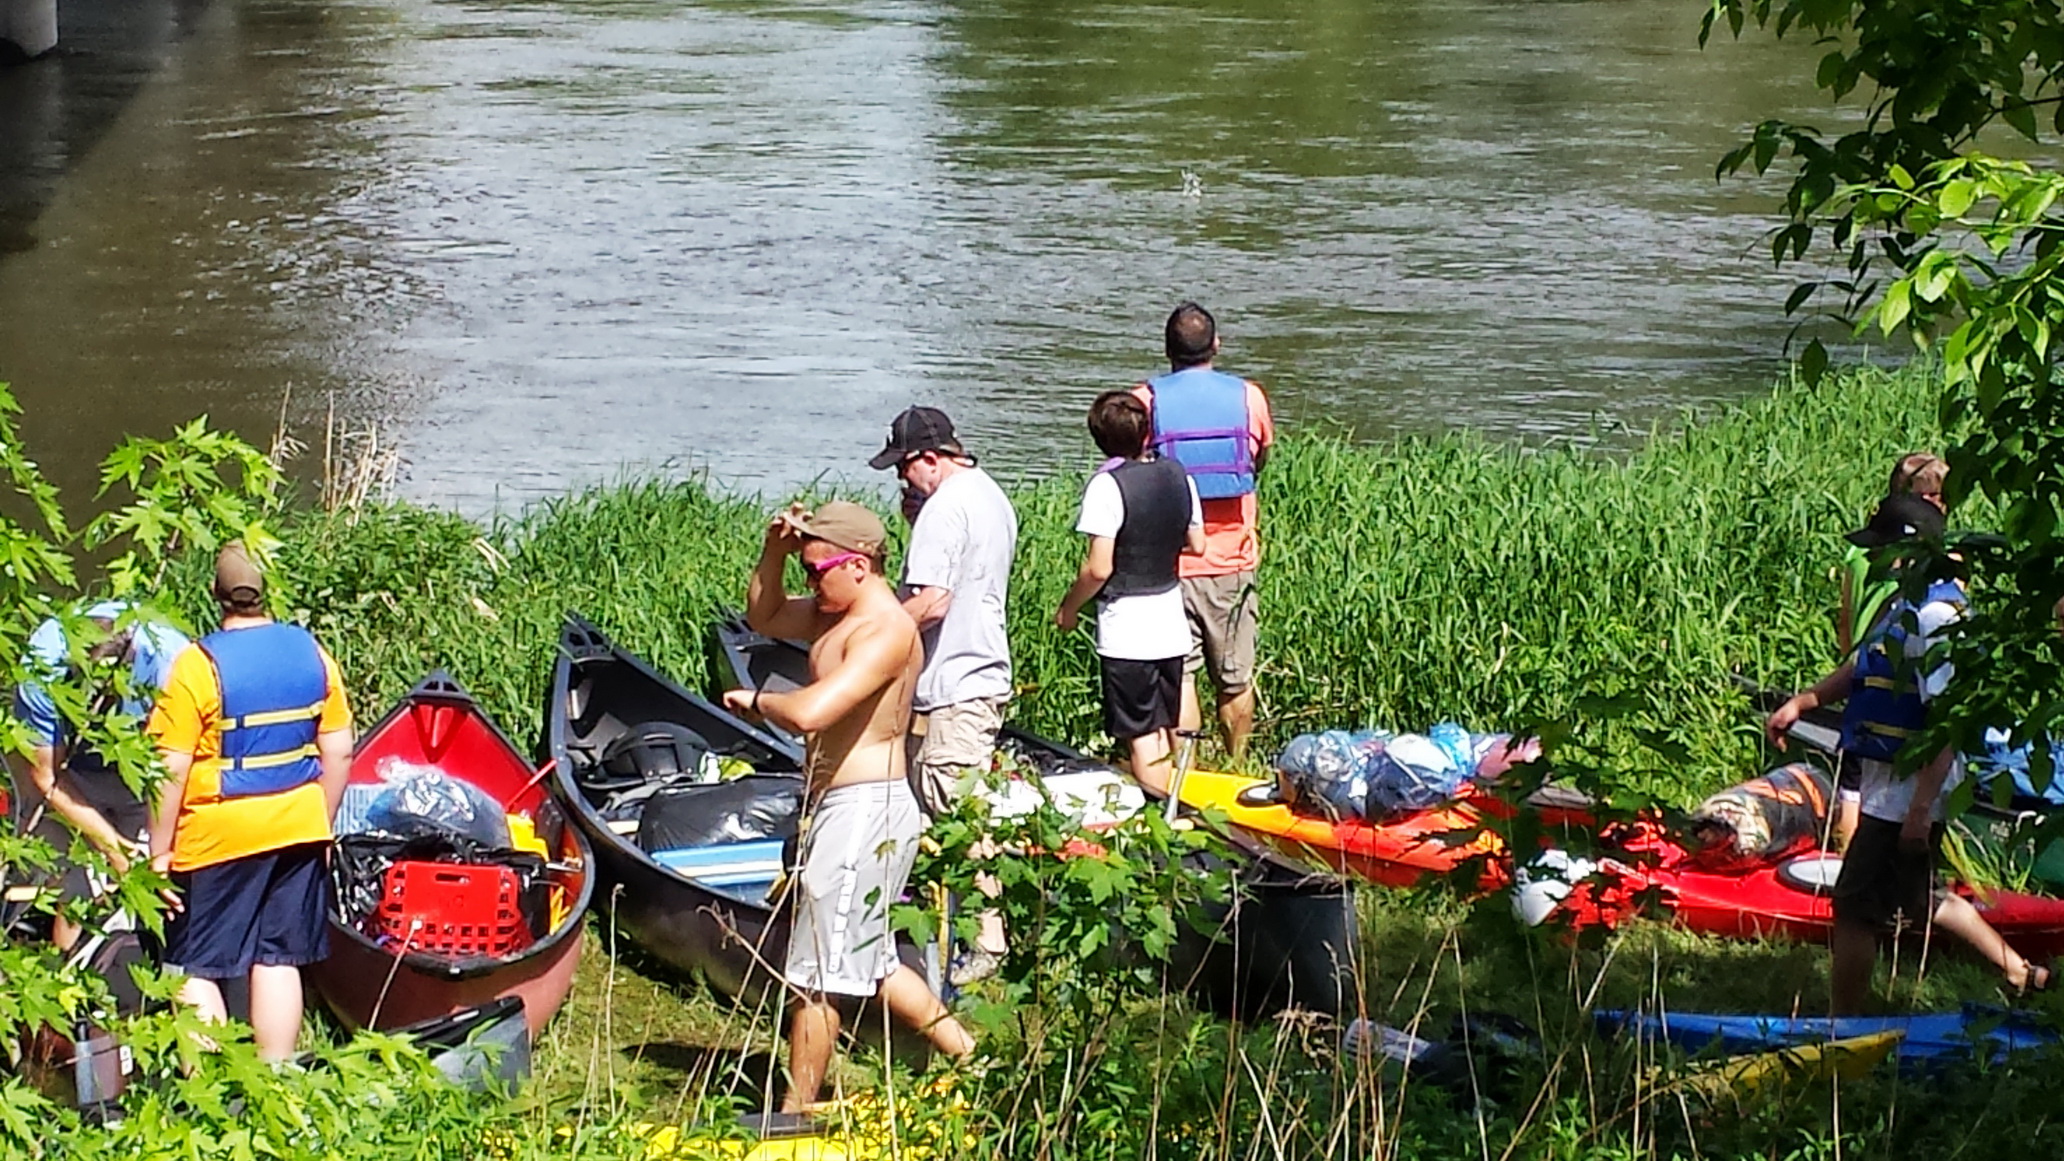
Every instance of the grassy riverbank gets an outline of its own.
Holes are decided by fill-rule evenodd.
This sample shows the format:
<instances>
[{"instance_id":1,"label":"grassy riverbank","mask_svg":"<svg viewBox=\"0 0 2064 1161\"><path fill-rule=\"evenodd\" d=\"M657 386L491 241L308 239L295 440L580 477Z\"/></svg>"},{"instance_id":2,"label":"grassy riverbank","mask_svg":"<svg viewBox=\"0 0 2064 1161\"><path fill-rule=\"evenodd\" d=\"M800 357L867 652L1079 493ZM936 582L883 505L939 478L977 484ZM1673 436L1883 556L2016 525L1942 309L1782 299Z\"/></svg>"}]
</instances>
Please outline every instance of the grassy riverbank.
<instances>
[{"instance_id":1,"label":"grassy riverbank","mask_svg":"<svg viewBox=\"0 0 2064 1161\"><path fill-rule=\"evenodd\" d=\"M1898 452L1940 446L1927 375L1860 370L1817 392L1782 385L1766 400L1691 423L1624 457L1495 446L1464 436L1370 448L1293 434L1265 477L1263 755L1299 730L1366 723L1413 727L1451 716L1484 727L1551 721L1571 728L1621 785L1685 803L1765 762L1749 709L1724 680L1735 669L1775 685L1811 677L1828 663L1839 534L1861 519ZM976 1020L995 1061L942 1096L899 1084L899 1123L953 1155L1052 1157L1802 1157L1952 1153L1974 1144L2059 1151L2038 1068L1910 1086L1882 1072L1831 1097L1813 1085L1747 1108L1705 1107L1653 1082L1679 1064L1591 1034L1591 1007L1812 1011L1826 1002L1825 953L1813 948L1708 941L1648 924L1583 948L1514 925L1498 899L1467 906L1439 893L1363 892L1362 990L1370 1017L1438 1036L1462 1013L1513 1015L1543 1032L1545 1054L1519 1064L1480 1106L1341 1055L1336 1032L1293 1022L1236 1030L1167 999L1126 1004L1086 1041L1045 1041L1054 1013L992 1010ZM571 497L488 527L402 504L299 517L284 528L283 569L298 607L339 656L368 718L434 664L451 668L520 739L535 736L559 616L575 608L691 685L705 684L705 626L740 598L767 503L720 496L694 482L633 482ZM708 1097L757 1092L775 1031L609 947L594 931L574 999L540 1046L537 1124L677 1121ZM1078 479L1062 479L1015 492L1023 527L1011 615L1023 725L1094 744L1093 658L1085 638L1058 635L1048 619L1081 549L1071 529ZM1936 952L1898 960L1880 989L1900 1005L1939 1007L1989 994L1989 977ZM1916 1101L1958 1116L1914 1115Z\"/></svg>"}]
</instances>

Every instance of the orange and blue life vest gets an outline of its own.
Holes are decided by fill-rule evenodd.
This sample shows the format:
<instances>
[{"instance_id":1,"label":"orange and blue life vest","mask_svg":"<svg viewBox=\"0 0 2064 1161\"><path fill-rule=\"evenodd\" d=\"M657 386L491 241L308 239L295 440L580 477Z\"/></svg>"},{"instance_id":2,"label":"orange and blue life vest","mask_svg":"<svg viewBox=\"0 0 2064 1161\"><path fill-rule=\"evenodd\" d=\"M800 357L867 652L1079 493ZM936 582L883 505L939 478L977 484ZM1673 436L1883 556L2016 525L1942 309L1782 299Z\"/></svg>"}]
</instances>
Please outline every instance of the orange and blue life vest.
<instances>
[{"instance_id":1,"label":"orange and blue life vest","mask_svg":"<svg viewBox=\"0 0 2064 1161\"><path fill-rule=\"evenodd\" d=\"M1914 631L1918 607L1902 597L1893 601L1858 644L1852 687L1843 713L1841 747L1852 756L1889 762L1906 742L1926 724L1926 709L1920 693L1921 661L1907 659L1905 645ZM1947 602L1961 607L1968 601L1963 587L1954 580L1938 580L1931 584L1922 603Z\"/></svg>"},{"instance_id":2,"label":"orange and blue life vest","mask_svg":"<svg viewBox=\"0 0 2064 1161\"><path fill-rule=\"evenodd\" d=\"M219 793L224 799L281 793L318 780L321 770L316 743L318 724L328 690L327 675L316 639L298 625L272 624L215 632L198 643L214 664L221 692Z\"/></svg>"},{"instance_id":3,"label":"orange and blue life vest","mask_svg":"<svg viewBox=\"0 0 2064 1161\"><path fill-rule=\"evenodd\" d=\"M1247 495L1256 489L1245 380L1207 368L1191 367L1150 380L1154 449L1183 464L1203 501Z\"/></svg>"}]
</instances>

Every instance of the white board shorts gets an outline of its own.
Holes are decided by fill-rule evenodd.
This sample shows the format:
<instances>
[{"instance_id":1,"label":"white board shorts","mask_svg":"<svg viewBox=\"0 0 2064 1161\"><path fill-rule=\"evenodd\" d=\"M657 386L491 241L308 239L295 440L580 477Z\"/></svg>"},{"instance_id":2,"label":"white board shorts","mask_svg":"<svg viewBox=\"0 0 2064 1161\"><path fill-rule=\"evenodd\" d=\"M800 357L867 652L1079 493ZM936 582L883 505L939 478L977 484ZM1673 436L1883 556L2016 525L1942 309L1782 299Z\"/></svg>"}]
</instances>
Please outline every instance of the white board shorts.
<instances>
[{"instance_id":1,"label":"white board shorts","mask_svg":"<svg viewBox=\"0 0 2064 1161\"><path fill-rule=\"evenodd\" d=\"M871 997L899 965L889 922L889 908L900 899L914 862L925 819L905 779L841 787L826 791L814 812L801 846L800 869L788 888L793 924L784 973L786 982L805 993Z\"/></svg>"}]
</instances>

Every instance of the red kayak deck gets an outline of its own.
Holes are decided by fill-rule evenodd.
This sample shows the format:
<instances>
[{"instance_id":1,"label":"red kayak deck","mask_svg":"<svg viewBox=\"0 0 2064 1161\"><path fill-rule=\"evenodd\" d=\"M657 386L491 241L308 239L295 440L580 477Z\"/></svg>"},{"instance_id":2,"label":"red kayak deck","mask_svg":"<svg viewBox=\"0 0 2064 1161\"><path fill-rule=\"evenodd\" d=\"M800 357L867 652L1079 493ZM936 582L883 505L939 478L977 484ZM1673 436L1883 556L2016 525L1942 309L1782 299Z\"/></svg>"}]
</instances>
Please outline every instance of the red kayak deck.
<instances>
[{"instance_id":1,"label":"red kayak deck","mask_svg":"<svg viewBox=\"0 0 2064 1161\"><path fill-rule=\"evenodd\" d=\"M1821 851L1809 851L1780 862L1729 873L1696 867L1685 847L1653 831L1629 843L1634 860L1605 859L1600 883L1585 885L1564 904L1564 914L1575 924L1616 925L1638 912L1641 895L1651 892L1675 923L1687 929L1724 938L1782 938L1825 943L1833 930L1833 908L1829 891L1840 860ZM2023 956L2045 960L2064 953L2064 900L2005 891L1979 891L1960 885L1958 889Z\"/></svg>"}]
</instances>

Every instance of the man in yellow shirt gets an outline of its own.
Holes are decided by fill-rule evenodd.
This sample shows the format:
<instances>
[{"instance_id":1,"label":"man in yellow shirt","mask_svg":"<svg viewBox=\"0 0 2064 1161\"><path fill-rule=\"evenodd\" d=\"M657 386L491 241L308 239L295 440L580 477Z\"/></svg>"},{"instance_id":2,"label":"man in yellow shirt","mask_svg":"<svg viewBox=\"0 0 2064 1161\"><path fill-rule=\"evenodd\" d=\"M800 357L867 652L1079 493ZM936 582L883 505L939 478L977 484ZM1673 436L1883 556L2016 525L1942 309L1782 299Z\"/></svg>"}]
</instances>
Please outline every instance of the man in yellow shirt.
<instances>
[{"instance_id":1,"label":"man in yellow shirt","mask_svg":"<svg viewBox=\"0 0 2064 1161\"><path fill-rule=\"evenodd\" d=\"M220 981L249 975L252 1028L261 1056L280 1061L292 1056L302 1017L301 966L325 958L330 892L325 860L333 821L348 775L353 739L350 714L336 663L304 628L273 622L263 608L263 576L237 542L218 556L213 592L222 610L222 628L179 654L147 726L167 769L151 829L152 866L172 879L179 899L166 926L165 965L188 976L179 996L212 1022L227 1019Z\"/></svg>"}]
</instances>

